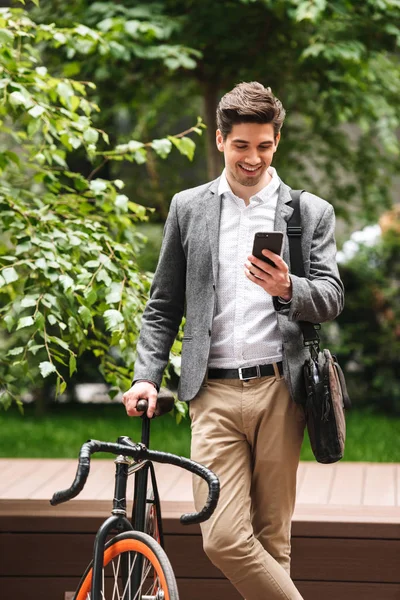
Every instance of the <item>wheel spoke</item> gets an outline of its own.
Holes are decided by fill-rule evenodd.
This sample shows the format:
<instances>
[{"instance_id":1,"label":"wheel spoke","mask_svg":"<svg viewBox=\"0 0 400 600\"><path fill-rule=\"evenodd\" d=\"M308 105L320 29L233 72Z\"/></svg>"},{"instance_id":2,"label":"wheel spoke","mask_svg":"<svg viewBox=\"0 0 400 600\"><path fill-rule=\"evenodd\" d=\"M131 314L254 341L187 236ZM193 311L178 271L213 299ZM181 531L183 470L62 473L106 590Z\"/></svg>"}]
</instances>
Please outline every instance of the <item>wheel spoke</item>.
<instances>
[{"instance_id":1,"label":"wheel spoke","mask_svg":"<svg viewBox=\"0 0 400 600\"><path fill-rule=\"evenodd\" d=\"M112 600L120 600L120 598L118 586L118 576L120 564L120 560L121 556L119 554L117 562L117 566L115 566L115 562L114 560L111 562L114 576L114 581L112 593ZM103 568L103 572L104 574L104 570Z\"/></svg>"},{"instance_id":2,"label":"wheel spoke","mask_svg":"<svg viewBox=\"0 0 400 600\"><path fill-rule=\"evenodd\" d=\"M123 593L122 598L122 600L124 600L126 592L129 586L130 586L132 574L136 562L137 554L136 552L133 561L132 559L132 564L130 567L129 564L131 560L131 554L133 553L129 553L129 558L127 579ZM127 599L130 600L130 598Z\"/></svg>"}]
</instances>

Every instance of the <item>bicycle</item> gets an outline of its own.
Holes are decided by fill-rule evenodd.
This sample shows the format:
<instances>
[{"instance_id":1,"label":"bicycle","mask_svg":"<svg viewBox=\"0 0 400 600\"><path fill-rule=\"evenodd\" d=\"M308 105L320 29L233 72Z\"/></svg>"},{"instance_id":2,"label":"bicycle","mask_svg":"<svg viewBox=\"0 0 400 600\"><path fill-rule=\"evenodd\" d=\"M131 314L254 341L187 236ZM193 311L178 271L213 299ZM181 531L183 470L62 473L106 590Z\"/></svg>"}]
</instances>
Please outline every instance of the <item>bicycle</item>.
<instances>
[{"instance_id":1,"label":"bicycle","mask_svg":"<svg viewBox=\"0 0 400 600\"><path fill-rule=\"evenodd\" d=\"M134 443L128 436L120 436L115 443L90 440L81 446L76 476L70 488L55 493L50 501L52 505L63 503L77 496L82 490L89 475L91 455L96 452L107 452L117 455L114 496L111 514L100 527L96 535L92 560L83 575L74 596L74 600L180 600L173 570L164 548L160 501L153 462L167 463L181 467L203 478L208 484L208 496L205 506L198 512L183 515L179 518L182 524L199 523L208 519L215 509L219 496L219 480L213 472L194 461L168 453L149 450L150 432L150 420L146 417L147 401L139 400L138 411L143 409L141 443ZM173 409L174 399L171 393L160 391L157 404L157 417ZM133 506L131 522L127 517L126 495L128 476L135 474ZM115 530L117 534L107 541L110 534ZM150 474L151 488L147 489Z\"/></svg>"}]
</instances>

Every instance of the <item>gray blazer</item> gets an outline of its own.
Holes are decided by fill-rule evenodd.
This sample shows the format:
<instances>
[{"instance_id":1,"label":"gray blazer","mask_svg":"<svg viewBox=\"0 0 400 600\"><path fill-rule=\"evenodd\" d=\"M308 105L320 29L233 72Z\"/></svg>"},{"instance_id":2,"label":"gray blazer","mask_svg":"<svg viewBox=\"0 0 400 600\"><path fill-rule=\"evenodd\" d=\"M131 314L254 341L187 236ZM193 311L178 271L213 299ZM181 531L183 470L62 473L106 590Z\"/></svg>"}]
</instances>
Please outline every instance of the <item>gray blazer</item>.
<instances>
[{"instance_id":1,"label":"gray blazer","mask_svg":"<svg viewBox=\"0 0 400 600\"><path fill-rule=\"evenodd\" d=\"M181 400L188 401L195 397L206 377L213 318L216 301L216 288L218 265L218 244L220 213L218 179L210 183L178 193L173 198L165 227L162 247L148 302L143 316L135 366L134 379L148 379L160 385L172 346L184 313L186 320L182 349L181 374L178 395ZM305 393L302 378L302 366L309 353L303 344L303 339L297 321L302 320L318 323L335 319L343 308L344 294L336 262L335 221L333 206L320 198L306 192L301 196L302 232L302 248L306 279L292 275L293 296L290 305L285 306L274 300L284 351L284 376L293 399L301 403ZM281 181L275 219L275 230L286 232L287 224L293 210L287 203L291 201L290 188ZM286 242L283 252L283 258L290 268L289 246Z\"/></svg>"}]
</instances>

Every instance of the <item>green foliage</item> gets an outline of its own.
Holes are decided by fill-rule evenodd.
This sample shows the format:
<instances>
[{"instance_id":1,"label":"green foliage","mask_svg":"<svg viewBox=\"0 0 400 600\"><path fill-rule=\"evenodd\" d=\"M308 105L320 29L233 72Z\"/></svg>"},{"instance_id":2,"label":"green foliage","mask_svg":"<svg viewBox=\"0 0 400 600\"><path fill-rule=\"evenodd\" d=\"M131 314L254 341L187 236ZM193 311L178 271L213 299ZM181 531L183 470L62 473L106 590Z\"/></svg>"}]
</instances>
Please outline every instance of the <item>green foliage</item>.
<instances>
[{"instance_id":1,"label":"green foliage","mask_svg":"<svg viewBox=\"0 0 400 600\"><path fill-rule=\"evenodd\" d=\"M92 101L88 92L96 87L92 82L53 76L42 62L42 52L63 45L76 55L89 42L99 51L111 51L112 41L100 32L81 26L60 29L54 25L38 25L22 10L1 9L0 14L0 115L2 130L0 145L0 337L3 351L0 360L1 405L8 406L13 399L20 403L20 396L26 387L40 388L45 377L55 380L56 394L64 393L68 381L78 369L80 356L88 352L98 358L104 378L113 386L112 393L129 388L141 315L150 285L149 277L139 271L136 258L142 243L142 236L136 231L136 223L147 220L147 211L123 193L124 183L119 179L94 178L101 166L110 161L146 162L153 149L165 158L174 145L191 160L195 144L184 136L193 131L201 133L202 123L178 135L147 143L133 140L108 150L108 134L94 123L100 108ZM87 177L70 169L68 163L78 149L92 166Z\"/></svg>"},{"instance_id":2,"label":"green foliage","mask_svg":"<svg viewBox=\"0 0 400 600\"><path fill-rule=\"evenodd\" d=\"M352 400L357 404L371 404L387 411L400 414L400 290L400 241L398 229L387 231L373 247L361 246L357 254L340 269L346 292L346 301L344 310L337 321L341 333L336 341L336 349L346 366L346 375Z\"/></svg>"},{"instance_id":3,"label":"green foliage","mask_svg":"<svg viewBox=\"0 0 400 600\"><path fill-rule=\"evenodd\" d=\"M307 188L332 201L338 214L348 218L356 216L364 221L373 220L391 201L391 178L398 172L399 142L397 134L400 122L400 67L399 62L400 24L400 6L398 2L380 1L365 2L297 0L212 1L166 0L164 4L167 15L182 16L181 41L201 50L202 56L195 69L187 75L196 78L202 94L210 106L207 114L212 114L219 96L238 82L256 80L270 86L286 107L288 116L283 128L281 144L274 160L281 176L295 187ZM246 23L238 35L238 23ZM362 210L355 211L355 199Z\"/></svg>"},{"instance_id":4,"label":"green foliage","mask_svg":"<svg viewBox=\"0 0 400 600\"><path fill-rule=\"evenodd\" d=\"M306 187L333 202L339 216L371 222L391 201L391 180L397 170L399 143L396 134L400 121L399 80L400 3L387 0L363 2L312 0L201 0L165 0L145 3L141 0L130 0L124 3L78 1L67 5L59 0L49 0L35 12L42 21L70 28L77 22L96 31L121 50L87 50L84 62L64 45L48 59L63 75L78 74L83 79L94 77L98 85L96 96L103 108L101 128L109 130L121 121L134 137L156 137L195 115L203 102L207 116L209 177L216 176L221 168L220 155L215 151L213 117L219 96L240 81L258 80L270 86L286 107L288 116L275 162L281 176L295 187ZM172 192L182 185L189 187L207 179L203 161L184 178L181 173L181 163L174 157L175 170L159 163L147 164L147 179L140 192L142 201L157 207L158 214L164 219ZM116 130L118 138L126 133Z\"/></svg>"}]
</instances>

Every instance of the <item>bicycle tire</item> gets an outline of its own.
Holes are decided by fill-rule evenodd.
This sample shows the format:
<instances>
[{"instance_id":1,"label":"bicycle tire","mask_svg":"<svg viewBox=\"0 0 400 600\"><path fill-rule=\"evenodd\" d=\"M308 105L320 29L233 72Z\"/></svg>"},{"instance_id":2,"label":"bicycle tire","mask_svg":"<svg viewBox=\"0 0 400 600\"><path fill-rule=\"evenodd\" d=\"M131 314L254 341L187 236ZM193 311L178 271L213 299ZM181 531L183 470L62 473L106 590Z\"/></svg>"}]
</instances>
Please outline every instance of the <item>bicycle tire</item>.
<instances>
[{"instance_id":1,"label":"bicycle tire","mask_svg":"<svg viewBox=\"0 0 400 600\"><path fill-rule=\"evenodd\" d=\"M129 531L120 534L111 539L106 545L104 554L103 581L107 581L107 576L104 572L105 568L109 566L117 559L117 567L113 566L114 581L113 586L113 592L108 595L107 589L103 590L99 599L91 598L92 562L88 566L75 593L74 600L108 600L114 597L124 600L141 600L145 598L150 598L168 600L179 600L179 596L175 576L169 560L165 552L159 544L150 535L137 531ZM115 569L120 569L121 557L124 553L144 556L144 565L143 569L146 573L142 578L140 594L136 594L134 598L129 597L127 587L122 578L121 582L117 581L118 577L123 578L123 572L119 576ZM148 575L154 576L149 588ZM115 596L115 585L119 591L117 596ZM121 584L123 587L121 597ZM161 590L163 594L157 594ZM108 580L108 584L113 583Z\"/></svg>"}]
</instances>

